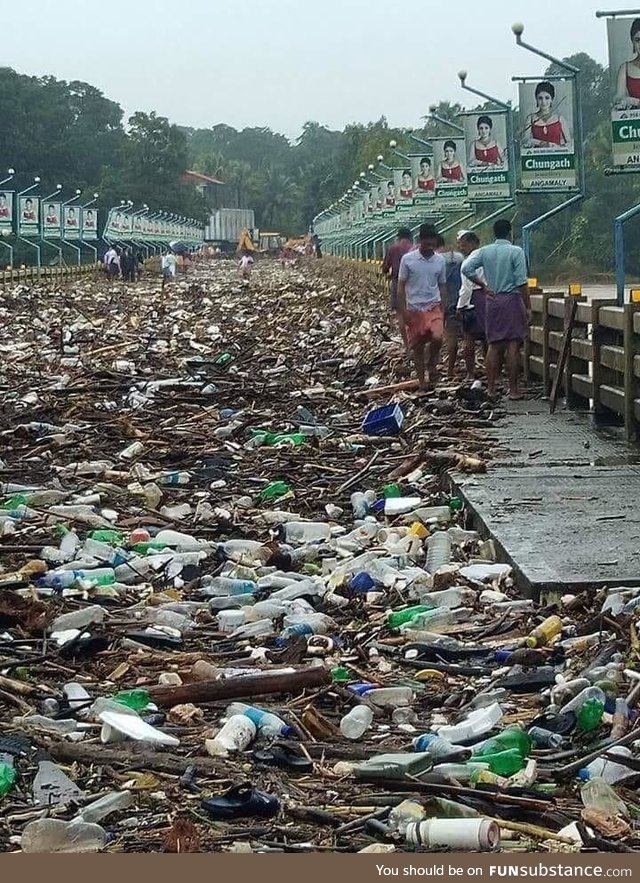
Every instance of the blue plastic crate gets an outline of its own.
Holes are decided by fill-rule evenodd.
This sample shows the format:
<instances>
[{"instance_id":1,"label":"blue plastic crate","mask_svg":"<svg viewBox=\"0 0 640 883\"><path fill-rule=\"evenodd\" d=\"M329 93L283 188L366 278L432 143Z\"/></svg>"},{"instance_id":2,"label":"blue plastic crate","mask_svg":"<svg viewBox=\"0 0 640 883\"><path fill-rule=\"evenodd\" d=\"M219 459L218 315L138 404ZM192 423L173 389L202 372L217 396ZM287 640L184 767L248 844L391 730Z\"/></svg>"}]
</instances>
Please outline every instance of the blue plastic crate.
<instances>
[{"instance_id":1,"label":"blue plastic crate","mask_svg":"<svg viewBox=\"0 0 640 883\"><path fill-rule=\"evenodd\" d=\"M390 405L372 410L365 416L362 426L363 433L370 435L395 435L399 433L402 427L404 420L404 415L400 406L396 405Z\"/></svg>"}]
</instances>

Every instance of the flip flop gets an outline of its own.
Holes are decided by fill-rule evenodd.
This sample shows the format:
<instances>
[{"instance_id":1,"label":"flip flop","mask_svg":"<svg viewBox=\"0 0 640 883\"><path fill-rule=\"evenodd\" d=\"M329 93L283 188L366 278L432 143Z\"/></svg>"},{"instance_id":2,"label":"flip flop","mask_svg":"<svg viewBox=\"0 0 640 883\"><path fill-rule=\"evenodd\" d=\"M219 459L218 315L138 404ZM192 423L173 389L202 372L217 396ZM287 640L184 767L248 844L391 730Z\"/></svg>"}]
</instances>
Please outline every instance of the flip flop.
<instances>
[{"instance_id":1,"label":"flip flop","mask_svg":"<svg viewBox=\"0 0 640 883\"><path fill-rule=\"evenodd\" d=\"M274 743L269 749L254 751L254 758L258 763L290 770L299 773L310 773L313 769L313 763L310 761L301 753L293 747L284 743Z\"/></svg>"},{"instance_id":2,"label":"flip flop","mask_svg":"<svg viewBox=\"0 0 640 883\"><path fill-rule=\"evenodd\" d=\"M269 818L277 815L280 809L280 801L275 797L255 789L251 784L247 783L232 788L224 794L202 801L201 806L213 819L224 820L249 817L258 817Z\"/></svg>"}]
</instances>

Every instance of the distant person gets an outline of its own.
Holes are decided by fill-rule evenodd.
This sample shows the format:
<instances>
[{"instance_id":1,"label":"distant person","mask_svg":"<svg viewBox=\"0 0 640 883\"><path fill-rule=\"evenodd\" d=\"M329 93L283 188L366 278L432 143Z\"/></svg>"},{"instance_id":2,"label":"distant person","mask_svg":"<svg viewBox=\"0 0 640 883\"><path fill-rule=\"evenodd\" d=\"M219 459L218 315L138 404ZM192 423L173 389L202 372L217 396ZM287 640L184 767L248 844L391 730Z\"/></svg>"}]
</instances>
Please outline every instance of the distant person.
<instances>
[{"instance_id":1,"label":"distant person","mask_svg":"<svg viewBox=\"0 0 640 883\"><path fill-rule=\"evenodd\" d=\"M137 262L132 250L128 246L123 249L121 260L121 269L123 280L126 282L135 282L137 274L136 272Z\"/></svg>"},{"instance_id":2,"label":"distant person","mask_svg":"<svg viewBox=\"0 0 640 883\"><path fill-rule=\"evenodd\" d=\"M512 225L507 219L499 219L494 225L495 242L474 251L463 263L461 273L485 291L486 299L486 334L488 346L486 365L489 397L495 398L497 393L497 380L502 359L506 353L509 384L509 399L516 400L523 398L520 388L520 351L522 343L527 336L530 316L530 307L526 259L523 250L512 243ZM484 276L478 274L481 269Z\"/></svg>"},{"instance_id":3,"label":"distant person","mask_svg":"<svg viewBox=\"0 0 640 883\"><path fill-rule=\"evenodd\" d=\"M245 250L242 255L239 262L238 269L239 273L244 285L248 285L250 280L252 270L254 263L254 258L249 252Z\"/></svg>"},{"instance_id":4,"label":"distant person","mask_svg":"<svg viewBox=\"0 0 640 883\"><path fill-rule=\"evenodd\" d=\"M140 281L144 271L144 255L139 251L136 255L136 275L137 281Z\"/></svg>"},{"instance_id":5,"label":"distant person","mask_svg":"<svg viewBox=\"0 0 640 883\"><path fill-rule=\"evenodd\" d=\"M419 231L419 248L406 253L401 260L398 278L398 306L403 316L407 332L408 343L412 351L420 389L430 389L437 380L437 371L443 335L443 316L442 303L447 298L445 258L436 252L439 235L431 225L423 224Z\"/></svg>"},{"instance_id":6,"label":"distant person","mask_svg":"<svg viewBox=\"0 0 640 883\"><path fill-rule=\"evenodd\" d=\"M177 273L177 262L175 254L169 249L162 257L161 261L162 283L162 289L164 289L168 281L174 281Z\"/></svg>"},{"instance_id":7,"label":"distant person","mask_svg":"<svg viewBox=\"0 0 640 883\"><path fill-rule=\"evenodd\" d=\"M112 281L120 275L120 258L118 253L114 246L110 246L110 247L105 254L103 259L108 278Z\"/></svg>"},{"instance_id":8,"label":"distant person","mask_svg":"<svg viewBox=\"0 0 640 883\"><path fill-rule=\"evenodd\" d=\"M463 336L462 324L458 315L457 306L462 277L461 268L464 259L462 253L447 246L443 237L439 234L437 252L442 255L445 261L446 283L447 294L444 306L444 323L445 339L447 346L447 372L448 380L452 381L454 377L459 344Z\"/></svg>"},{"instance_id":9,"label":"distant person","mask_svg":"<svg viewBox=\"0 0 640 883\"><path fill-rule=\"evenodd\" d=\"M487 349L485 325L486 313L486 295L481 286L462 274L460 291L457 304L457 311L461 322L463 333L463 354L466 370L466 380L471 381L476 380L476 354L477 344L480 343L485 354ZM480 242L475 232L463 230L458 233L457 245L465 259L480 247ZM479 269L475 275L484 281L483 269Z\"/></svg>"},{"instance_id":10,"label":"distant person","mask_svg":"<svg viewBox=\"0 0 640 883\"><path fill-rule=\"evenodd\" d=\"M640 108L640 18L635 18L632 23L630 30L630 36L633 54L632 60L623 63L618 70L614 108L620 110Z\"/></svg>"},{"instance_id":11,"label":"distant person","mask_svg":"<svg viewBox=\"0 0 640 883\"><path fill-rule=\"evenodd\" d=\"M390 308L396 315L398 326L405 348L409 348L404 320L399 310L398 297L398 276L402 257L414 247L411 230L403 227L398 230L396 242L388 247L382 265L382 274L389 277Z\"/></svg>"}]
</instances>

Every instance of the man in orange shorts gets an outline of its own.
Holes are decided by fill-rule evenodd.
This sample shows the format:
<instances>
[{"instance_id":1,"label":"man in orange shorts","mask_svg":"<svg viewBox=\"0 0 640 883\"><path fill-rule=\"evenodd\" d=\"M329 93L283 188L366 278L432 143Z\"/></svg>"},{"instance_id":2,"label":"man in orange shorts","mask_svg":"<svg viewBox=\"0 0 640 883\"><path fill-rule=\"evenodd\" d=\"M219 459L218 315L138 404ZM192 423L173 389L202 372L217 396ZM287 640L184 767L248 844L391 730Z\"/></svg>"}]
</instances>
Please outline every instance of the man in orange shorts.
<instances>
[{"instance_id":1,"label":"man in orange shorts","mask_svg":"<svg viewBox=\"0 0 640 883\"><path fill-rule=\"evenodd\" d=\"M438 245L438 233L431 225L423 224L419 231L419 247L402 256L398 277L398 308L404 320L409 346L412 351L421 390L431 388L437 379L436 375L443 336L443 303L447 297L445 257L435 252Z\"/></svg>"}]
</instances>

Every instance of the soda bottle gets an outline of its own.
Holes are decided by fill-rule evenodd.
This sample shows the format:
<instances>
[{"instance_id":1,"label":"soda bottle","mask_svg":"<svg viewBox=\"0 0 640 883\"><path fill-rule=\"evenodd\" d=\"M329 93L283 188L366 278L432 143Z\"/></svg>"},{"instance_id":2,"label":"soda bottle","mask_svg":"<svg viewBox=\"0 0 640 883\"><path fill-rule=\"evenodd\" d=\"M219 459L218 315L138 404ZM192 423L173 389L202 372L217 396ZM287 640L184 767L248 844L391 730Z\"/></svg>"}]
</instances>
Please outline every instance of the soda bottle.
<instances>
[{"instance_id":1,"label":"soda bottle","mask_svg":"<svg viewBox=\"0 0 640 883\"><path fill-rule=\"evenodd\" d=\"M562 630L562 622L560 618L554 615L547 618L538 626L534 629L526 640L526 646L533 648L547 646L553 638L560 634Z\"/></svg>"},{"instance_id":2,"label":"soda bottle","mask_svg":"<svg viewBox=\"0 0 640 883\"><path fill-rule=\"evenodd\" d=\"M513 726L507 728L495 737L489 739L480 746L473 754L477 757L483 757L505 751L515 750L519 752L522 758L528 757L531 751L531 738L524 730L517 726Z\"/></svg>"}]
</instances>

